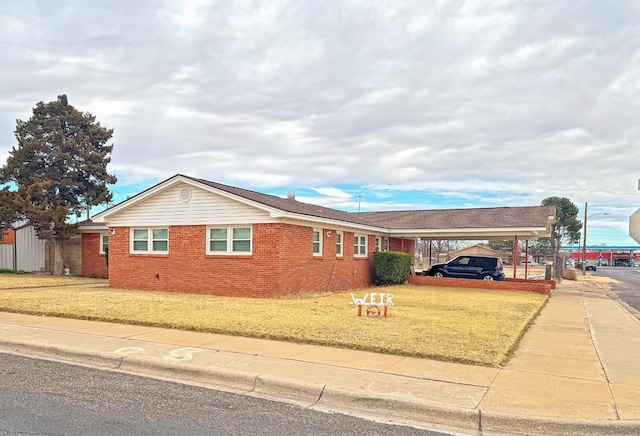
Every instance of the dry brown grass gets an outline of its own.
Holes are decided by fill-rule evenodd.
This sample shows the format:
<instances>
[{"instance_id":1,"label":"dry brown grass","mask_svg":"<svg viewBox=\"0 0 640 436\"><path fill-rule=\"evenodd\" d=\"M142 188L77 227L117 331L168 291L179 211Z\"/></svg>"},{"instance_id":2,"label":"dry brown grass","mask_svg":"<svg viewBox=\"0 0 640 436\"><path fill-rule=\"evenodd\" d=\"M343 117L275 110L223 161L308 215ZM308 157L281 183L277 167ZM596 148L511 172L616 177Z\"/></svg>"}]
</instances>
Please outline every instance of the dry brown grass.
<instances>
[{"instance_id":1,"label":"dry brown grass","mask_svg":"<svg viewBox=\"0 0 640 436\"><path fill-rule=\"evenodd\" d=\"M0 289L18 289L43 287L62 286L104 284L108 283L105 279L89 278L82 277L62 276L41 275L32 274L0 274Z\"/></svg>"},{"instance_id":2,"label":"dry brown grass","mask_svg":"<svg viewBox=\"0 0 640 436\"><path fill-rule=\"evenodd\" d=\"M529 266L527 270L527 276L540 275L544 275L545 271L545 266L535 265L537 266ZM523 279L525 278L525 265L518 265L516 272L516 277ZM513 278L513 266L505 265L503 268L506 278Z\"/></svg>"},{"instance_id":3,"label":"dry brown grass","mask_svg":"<svg viewBox=\"0 0 640 436\"><path fill-rule=\"evenodd\" d=\"M393 293L395 306L390 308L388 317L357 317L357 308L349 304L351 300L349 293L313 294L295 298L263 299L233 298L158 292L132 291L103 288L61 287L27 289L14 286L14 290L5 289L8 284L0 282L0 311L127 323L307 343L490 366L498 366L506 362L529 325L547 301L547 296L532 293L415 286L399 286L352 291L360 298L367 292ZM70 284L78 284L74 278L66 278ZM18 276L20 282L28 277Z\"/></svg>"}]
</instances>

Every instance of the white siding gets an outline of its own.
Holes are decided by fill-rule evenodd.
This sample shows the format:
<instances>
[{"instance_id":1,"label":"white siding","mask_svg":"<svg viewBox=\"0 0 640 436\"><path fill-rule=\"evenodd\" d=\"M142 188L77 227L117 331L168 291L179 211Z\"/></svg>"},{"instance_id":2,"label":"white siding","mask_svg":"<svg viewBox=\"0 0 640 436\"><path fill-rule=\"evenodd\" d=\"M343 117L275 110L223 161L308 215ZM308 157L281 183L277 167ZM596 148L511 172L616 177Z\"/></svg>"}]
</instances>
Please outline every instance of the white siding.
<instances>
[{"instance_id":1,"label":"white siding","mask_svg":"<svg viewBox=\"0 0 640 436\"><path fill-rule=\"evenodd\" d=\"M44 270L45 264L45 241L38 238L34 229L31 225L16 230L17 271L34 272Z\"/></svg>"},{"instance_id":2,"label":"white siding","mask_svg":"<svg viewBox=\"0 0 640 436\"><path fill-rule=\"evenodd\" d=\"M179 183L117 214L106 223L111 227L126 226L196 225L271 223L276 221L269 217L269 213L256 208L205 190L185 184ZM181 193L184 188L191 189L191 198L185 202L181 197Z\"/></svg>"},{"instance_id":3,"label":"white siding","mask_svg":"<svg viewBox=\"0 0 640 436\"><path fill-rule=\"evenodd\" d=\"M14 270L14 244L0 244L0 269L10 270Z\"/></svg>"}]
</instances>

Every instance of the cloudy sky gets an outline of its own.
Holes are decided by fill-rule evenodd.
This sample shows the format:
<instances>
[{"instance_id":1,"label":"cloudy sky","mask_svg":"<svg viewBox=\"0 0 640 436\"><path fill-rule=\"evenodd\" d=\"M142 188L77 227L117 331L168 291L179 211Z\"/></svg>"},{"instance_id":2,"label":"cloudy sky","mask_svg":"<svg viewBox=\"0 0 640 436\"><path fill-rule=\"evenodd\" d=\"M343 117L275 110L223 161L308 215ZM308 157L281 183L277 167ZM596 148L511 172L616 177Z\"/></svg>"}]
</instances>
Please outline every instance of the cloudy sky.
<instances>
[{"instance_id":1,"label":"cloudy sky","mask_svg":"<svg viewBox=\"0 0 640 436\"><path fill-rule=\"evenodd\" d=\"M114 150L109 170L118 177L113 196L118 202L179 172L279 196L295 190L298 199L350 211L538 205L547 196L567 197L580 208L580 219L588 202L589 243L637 245L628 235L629 217L640 205L640 147L640 2L634 0L397 1L297 0L286 1L0 0L0 163L15 144L16 119L28 119L35 104L65 94L77 109L93 113L101 124L114 130Z\"/></svg>"}]
</instances>

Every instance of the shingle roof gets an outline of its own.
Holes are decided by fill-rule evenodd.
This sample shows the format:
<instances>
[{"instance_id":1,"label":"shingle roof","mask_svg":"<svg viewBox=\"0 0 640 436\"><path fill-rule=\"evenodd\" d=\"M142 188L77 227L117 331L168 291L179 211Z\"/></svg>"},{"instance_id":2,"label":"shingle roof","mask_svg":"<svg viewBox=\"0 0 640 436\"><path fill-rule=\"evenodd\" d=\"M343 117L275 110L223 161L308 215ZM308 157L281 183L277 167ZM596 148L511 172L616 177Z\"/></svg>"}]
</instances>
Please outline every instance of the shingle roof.
<instances>
[{"instance_id":1,"label":"shingle roof","mask_svg":"<svg viewBox=\"0 0 640 436\"><path fill-rule=\"evenodd\" d=\"M299 217L305 216L313 219L328 220L359 226L376 228L393 232L415 230L407 233L415 236L427 232L432 236L434 231L443 230L442 234L451 234L446 229L479 229L475 236L495 235L496 231L500 229L507 232L511 229L524 229L526 234L540 235L539 229L546 228L549 223L554 221L555 213L555 206L504 207L467 209L415 210L356 213L347 212L298 201L294 198L284 198L179 174L136 195L113 207L99 213L92 218L98 217L97 222L103 223L104 216L115 212L144 199L146 195L166 184L181 178L228 193L238 198L247 200L287 214ZM81 223L81 227L89 227L96 223L90 221Z\"/></svg>"},{"instance_id":2,"label":"shingle roof","mask_svg":"<svg viewBox=\"0 0 640 436\"><path fill-rule=\"evenodd\" d=\"M533 227L545 227L550 216L555 216L555 206L529 206L527 207L508 207L461 209L420 210L373 212L360 213L364 220L376 226L388 228L403 229L447 229L470 228L510 228Z\"/></svg>"},{"instance_id":3,"label":"shingle roof","mask_svg":"<svg viewBox=\"0 0 640 436\"><path fill-rule=\"evenodd\" d=\"M356 214L298 201L293 198L284 198L231 186L192 177L182 176L206 185L232 194L264 205L276 209L291 213L326 219L334 220L363 225L371 225L365 220Z\"/></svg>"},{"instance_id":4,"label":"shingle roof","mask_svg":"<svg viewBox=\"0 0 640 436\"><path fill-rule=\"evenodd\" d=\"M351 213L301 202L291 198L283 198L205 180L183 176L192 180L252 201L286 212L388 229L447 229L470 228L501 228L546 227L549 216L555 216L555 206L506 207L465 209L415 210Z\"/></svg>"}]
</instances>

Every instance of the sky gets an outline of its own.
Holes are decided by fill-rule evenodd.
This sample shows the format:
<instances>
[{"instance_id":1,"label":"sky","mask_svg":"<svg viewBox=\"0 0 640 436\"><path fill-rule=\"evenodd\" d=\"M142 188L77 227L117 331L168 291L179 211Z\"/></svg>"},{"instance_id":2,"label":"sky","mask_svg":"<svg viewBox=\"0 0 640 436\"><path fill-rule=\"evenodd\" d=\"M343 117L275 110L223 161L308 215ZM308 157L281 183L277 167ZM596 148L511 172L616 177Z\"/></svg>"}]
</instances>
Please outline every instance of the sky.
<instances>
[{"instance_id":1,"label":"sky","mask_svg":"<svg viewBox=\"0 0 640 436\"><path fill-rule=\"evenodd\" d=\"M119 179L112 191L117 203L178 173L280 196L294 191L298 200L349 211L462 208L539 205L545 197L568 197L578 208L581 221L588 202L588 244L639 245L629 235L629 216L640 207L640 2L634 0L399 1L300 0L282 1L0 0L0 164L17 144L14 134L17 119L28 120L37 101L50 102L63 93L78 110L92 113L103 126L114 129L112 160L107 169Z\"/></svg>"}]
</instances>

